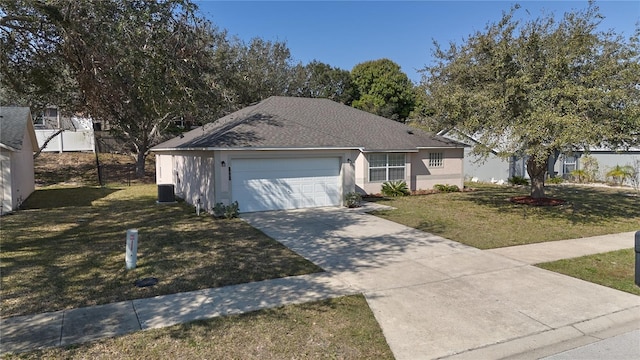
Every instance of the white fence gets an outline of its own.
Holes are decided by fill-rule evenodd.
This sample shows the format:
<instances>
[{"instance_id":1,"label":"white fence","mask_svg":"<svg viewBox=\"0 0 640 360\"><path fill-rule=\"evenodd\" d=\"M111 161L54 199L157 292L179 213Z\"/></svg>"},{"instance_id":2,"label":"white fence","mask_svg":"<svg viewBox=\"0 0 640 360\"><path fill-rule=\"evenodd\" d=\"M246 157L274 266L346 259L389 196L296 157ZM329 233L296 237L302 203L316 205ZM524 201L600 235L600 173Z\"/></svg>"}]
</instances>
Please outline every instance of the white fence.
<instances>
[{"instance_id":1,"label":"white fence","mask_svg":"<svg viewBox=\"0 0 640 360\"><path fill-rule=\"evenodd\" d=\"M94 135L93 130L84 130L74 131L66 130L57 135L48 143L43 152L56 152L79 151L94 151ZM46 129L35 129L37 141L40 148L47 139L58 130Z\"/></svg>"}]
</instances>

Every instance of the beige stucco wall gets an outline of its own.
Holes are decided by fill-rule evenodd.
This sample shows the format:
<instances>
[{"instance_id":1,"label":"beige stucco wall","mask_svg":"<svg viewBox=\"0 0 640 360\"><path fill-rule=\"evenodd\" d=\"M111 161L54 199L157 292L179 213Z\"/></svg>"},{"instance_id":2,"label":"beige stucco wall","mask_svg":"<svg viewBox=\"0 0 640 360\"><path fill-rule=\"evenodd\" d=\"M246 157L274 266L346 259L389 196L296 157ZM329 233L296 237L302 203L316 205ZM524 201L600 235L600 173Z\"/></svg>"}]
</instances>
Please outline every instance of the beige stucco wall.
<instances>
[{"instance_id":1,"label":"beige stucco wall","mask_svg":"<svg viewBox=\"0 0 640 360\"><path fill-rule=\"evenodd\" d=\"M421 149L418 153L412 154L411 190L427 190L432 189L434 185L438 184L457 185L461 190L464 185L464 174L463 163L464 151L462 147L458 149ZM430 152L443 152L443 166L434 168L428 166Z\"/></svg>"},{"instance_id":2,"label":"beige stucco wall","mask_svg":"<svg viewBox=\"0 0 640 360\"><path fill-rule=\"evenodd\" d=\"M307 150L291 151L275 150L253 151L164 151L156 153L156 184L175 184L176 195L191 204L195 204L199 197L204 209L208 211L218 202L229 204L233 202L231 183L229 179L229 169L233 169L233 163L235 159L261 158L265 160L279 158L330 157L336 157L340 159L341 164L341 191L343 195L355 190L354 169L354 160L359 151L343 150Z\"/></svg>"},{"instance_id":3,"label":"beige stucco wall","mask_svg":"<svg viewBox=\"0 0 640 360\"><path fill-rule=\"evenodd\" d=\"M443 184L456 185L463 188L463 148L459 149L422 149L418 152L408 153L405 154L405 180L411 191L432 189L435 184ZM383 181L369 182L369 166L366 154L360 153L355 164L355 175L356 187L359 192L373 194L380 193ZM430 152L443 152L443 166L438 168L429 168L428 164Z\"/></svg>"},{"instance_id":4,"label":"beige stucco wall","mask_svg":"<svg viewBox=\"0 0 640 360\"><path fill-rule=\"evenodd\" d=\"M177 151L173 152L162 152L156 154L156 184L174 184L176 196L184 199L187 203L195 205L199 200L203 210L210 210L215 204L215 191L214 186L215 172L213 152L207 151Z\"/></svg>"}]
</instances>

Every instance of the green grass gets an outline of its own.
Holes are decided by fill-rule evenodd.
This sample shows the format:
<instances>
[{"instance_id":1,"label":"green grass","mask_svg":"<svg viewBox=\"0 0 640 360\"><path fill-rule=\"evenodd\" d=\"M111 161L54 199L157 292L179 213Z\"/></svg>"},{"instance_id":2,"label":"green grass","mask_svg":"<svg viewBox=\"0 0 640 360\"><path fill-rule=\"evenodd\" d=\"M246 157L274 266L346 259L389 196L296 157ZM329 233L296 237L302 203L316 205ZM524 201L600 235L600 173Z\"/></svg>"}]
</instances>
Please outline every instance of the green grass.
<instances>
[{"instance_id":1,"label":"green grass","mask_svg":"<svg viewBox=\"0 0 640 360\"><path fill-rule=\"evenodd\" d=\"M640 287L634 284L635 254L634 249L625 249L617 251L574 258L539 264L535 265L542 268L574 277L605 286L634 294L640 295Z\"/></svg>"},{"instance_id":2,"label":"green grass","mask_svg":"<svg viewBox=\"0 0 640 360\"><path fill-rule=\"evenodd\" d=\"M156 185L139 185L130 187L112 188L87 187L81 188L48 187L37 190L23 205L24 210L3 217L0 238L0 301L3 317L31 314L180 292L317 272L322 270L241 220L216 220L206 215L196 216L193 208L182 203L168 204L156 204L157 190ZM126 229L135 228L139 230L138 260L136 269L127 271L124 263ZM138 288L133 285L134 280L154 276L160 280L156 287Z\"/></svg>"},{"instance_id":3,"label":"green grass","mask_svg":"<svg viewBox=\"0 0 640 360\"><path fill-rule=\"evenodd\" d=\"M477 190L472 192L424 195L378 200L382 204L393 206L395 210L376 211L373 214L414 228L439 235L465 244L484 249L584 237L639 230L640 216L639 197L630 195L631 191L626 191L614 189L571 186L547 186L547 196L565 199L567 203L561 206L551 207L533 207L511 203L508 198L519 195L528 195L528 187L497 186L478 184L472 184Z\"/></svg>"},{"instance_id":4,"label":"green grass","mask_svg":"<svg viewBox=\"0 0 640 360\"><path fill-rule=\"evenodd\" d=\"M392 354L374 317L363 296L351 296L336 299L259 311L251 313L189 323L156 330L144 331L109 339L63 348L55 348L8 356L8 359L155 359L163 358L168 359L394 359Z\"/></svg>"}]
</instances>

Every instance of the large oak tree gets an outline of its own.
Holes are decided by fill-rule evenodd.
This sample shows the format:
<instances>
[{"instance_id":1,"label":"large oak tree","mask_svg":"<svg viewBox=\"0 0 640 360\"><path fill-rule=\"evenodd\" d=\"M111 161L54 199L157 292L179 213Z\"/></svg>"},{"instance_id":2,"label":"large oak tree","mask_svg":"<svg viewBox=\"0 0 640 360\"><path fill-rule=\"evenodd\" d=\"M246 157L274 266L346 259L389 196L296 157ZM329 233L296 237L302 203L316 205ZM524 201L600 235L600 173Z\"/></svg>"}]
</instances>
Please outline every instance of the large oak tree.
<instances>
[{"instance_id":1,"label":"large oak tree","mask_svg":"<svg viewBox=\"0 0 640 360\"><path fill-rule=\"evenodd\" d=\"M514 155L527 156L527 171L532 181L531 194L535 198L544 197L544 183L550 155L595 147L623 149L640 143L640 74L638 32L629 38L597 30L602 17L594 4L590 3L587 9L566 13L559 21L551 15L522 22L515 19L516 6L498 22L488 24L485 30L471 35L460 45L452 43L446 50L436 44L434 65L424 69L422 85L429 101L428 107L442 128L452 127L478 138L480 144L474 148L475 153L486 156L493 150L505 158Z\"/></svg>"},{"instance_id":2,"label":"large oak tree","mask_svg":"<svg viewBox=\"0 0 640 360\"><path fill-rule=\"evenodd\" d=\"M82 111L94 118L109 122L112 132L129 144L136 157L136 172L139 177L144 175L145 158L151 146L160 141L163 131L173 120L198 117L201 122L216 115L220 104L218 88L210 68L213 63L212 49L217 31L195 14L196 8L189 0L140 1L124 0L53 0L45 2L34 0L2 0L0 11L0 64L2 85L18 93L37 98L47 98L58 105L73 106L75 111Z\"/></svg>"}]
</instances>

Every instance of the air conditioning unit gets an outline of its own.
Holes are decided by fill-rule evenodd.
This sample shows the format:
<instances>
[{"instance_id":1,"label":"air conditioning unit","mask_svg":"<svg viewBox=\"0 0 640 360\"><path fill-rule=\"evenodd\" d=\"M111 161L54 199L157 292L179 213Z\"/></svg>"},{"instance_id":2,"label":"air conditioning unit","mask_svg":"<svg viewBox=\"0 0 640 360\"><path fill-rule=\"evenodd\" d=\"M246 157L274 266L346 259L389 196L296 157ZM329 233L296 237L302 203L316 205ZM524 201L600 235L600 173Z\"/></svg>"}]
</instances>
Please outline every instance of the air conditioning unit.
<instances>
[{"instance_id":1,"label":"air conditioning unit","mask_svg":"<svg viewBox=\"0 0 640 360\"><path fill-rule=\"evenodd\" d=\"M158 203L171 203L175 202L175 192L174 185L172 184L159 184L158 187Z\"/></svg>"}]
</instances>

